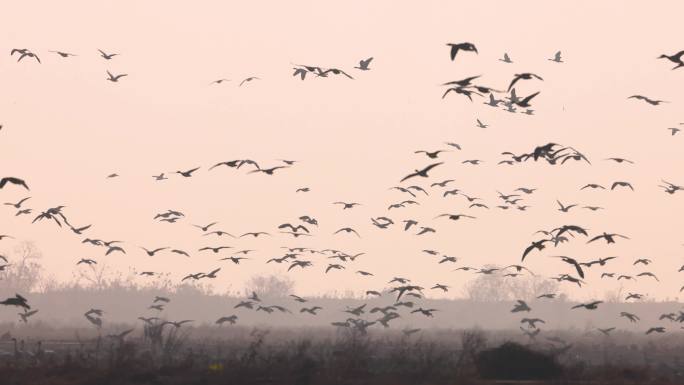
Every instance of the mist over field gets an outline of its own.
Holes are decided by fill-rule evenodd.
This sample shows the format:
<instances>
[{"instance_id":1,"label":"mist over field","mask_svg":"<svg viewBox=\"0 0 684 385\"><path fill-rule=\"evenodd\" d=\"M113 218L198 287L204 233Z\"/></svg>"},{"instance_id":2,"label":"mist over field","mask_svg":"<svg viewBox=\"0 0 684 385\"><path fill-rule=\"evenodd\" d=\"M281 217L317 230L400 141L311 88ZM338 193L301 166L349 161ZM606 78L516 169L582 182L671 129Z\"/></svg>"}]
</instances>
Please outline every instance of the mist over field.
<instances>
[{"instance_id":1,"label":"mist over field","mask_svg":"<svg viewBox=\"0 0 684 385\"><path fill-rule=\"evenodd\" d=\"M573 1L569 2L408 1L290 2L67 0L5 3L0 32L0 356L0 385L363 384L684 384L683 225L684 202L682 85L684 70L680 2Z\"/></svg>"}]
</instances>

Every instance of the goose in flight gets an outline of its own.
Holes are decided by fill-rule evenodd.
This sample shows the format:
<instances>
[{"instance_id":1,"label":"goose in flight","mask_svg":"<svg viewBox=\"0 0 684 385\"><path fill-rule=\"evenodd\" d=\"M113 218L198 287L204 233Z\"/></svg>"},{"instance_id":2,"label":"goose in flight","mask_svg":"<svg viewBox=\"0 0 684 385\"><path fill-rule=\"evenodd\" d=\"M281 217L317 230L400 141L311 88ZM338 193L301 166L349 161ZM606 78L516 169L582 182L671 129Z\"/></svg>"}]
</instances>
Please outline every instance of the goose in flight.
<instances>
[{"instance_id":1,"label":"goose in flight","mask_svg":"<svg viewBox=\"0 0 684 385\"><path fill-rule=\"evenodd\" d=\"M114 252L120 252L124 254L126 254L125 250L122 248L118 246L108 246L108 249L105 255L108 255Z\"/></svg>"},{"instance_id":2,"label":"goose in flight","mask_svg":"<svg viewBox=\"0 0 684 385\"><path fill-rule=\"evenodd\" d=\"M645 333L646 335L650 334L654 332L659 333L665 333L665 327L650 327Z\"/></svg>"},{"instance_id":3,"label":"goose in flight","mask_svg":"<svg viewBox=\"0 0 684 385\"><path fill-rule=\"evenodd\" d=\"M441 284L437 283L439 284L435 284L435 285L429 289L433 290L437 290L438 289L443 291L444 292L448 292L449 286Z\"/></svg>"},{"instance_id":4,"label":"goose in flight","mask_svg":"<svg viewBox=\"0 0 684 385\"><path fill-rule=\"evenodd\" d=\"M187 257L190 257L188 253L182 250L178 249L172 249L171 252L177 254L183 255Z\"/></svg>"},{"instance_id":5,"label":"goose in flight","mask_svg":"<svg viewBox=\"0 0 684 385\"><path fill-rule=\"evenodd\" d=\"M584 263L580 263L580 265L588 267L590 267L595 264L597 264L601 266L605 266L607 262L607 261L618 258L614 256L611 257L599 258L599 259L591 261Z\"/></svg>"},{"instance_id":6,"label":"goose in flight","mask_svg":"<svg viewBox=\"0 0 684 385\"><path fill-rule=\"evenodd\" d=\"M359 237L360 239L360 236L357 231L350 227L343 227L333 233L333 235L344 231L344 232L349 233L353 233Z\"/></svg>"},{"instance_id":7,"label":"goose in flight","mask_svg":"<svg viewBox=\"0 0 684 385\"><path fill-rule=\"evenodd\" d=\"M251 174L260 172L269 175L274 175L274 172L279 169L289 168L289 166L276 166L274 167L268 168L266 169L258 168L249 172Z\"/></svg>"},{"instance_id":8,"label":"goose in flight","mask_svg":"<svg viewBox=\"0 0 684 385\"><path fill-rule=\"evenodd\" d=\"M262 80L258 77L254 76L250 76L241 81L242 82L238 85L241 87L244 83L247 83L256 80Z\"/></svg>"},{"instance_id":9,"label":"goose in flight","mask_svg":"<svg viewBox=\"0 0 684 385\"><path fill-rule=\"evenodd\" d=\"M309 234L309 230L305 227L306 226L300 225L295 226L289 223L285 223L278 226L279 229L283 229L290 228L292 232L297 233L300 229L305 232Z\"/></svg>"},{"instance_id":10,"label":"goose in flight","mask_svg":"<svg viewBox=\"0 0 684 385\"><path fill-rule=\"evenodd\" d=\"M519 322L522 323L526 323L528 324L528 328L532 328L536 329L537 328L536 324L539 323L544 323L545 325L545 321L541 319L537 318L524 318Z\"/></svg>"},{"instance_id":11,"label":"goose in flight","mask_svg":"<svg viewBox=\"0 0 684 385\"><path fill-rule=\"evenodd\" d=\"M25 181L19 178L13 177L3 177L0 181L0 189L4 188L7 183L23 187L27 190L30 190Z\"/></svg>"},{"instance_id":12,"label":"goose in flight","mask_svg":"<svg viewBox=\"0 0 684 385\"><path fill-rule=\"evenodd\" d=\"M639 95L633 95L627 98L633 98L638 100L642 100L652 105L658 105L662 103L668 103L667 101L651 99L645 96Z\"/></svg>"},{"instance_id":13,"label":"goose in flight","mask_svg":"<svg viewBox=\"0 0 684 385\"><path fill-rule=\"evenodd\" d=\"M563 63L561 56L561 51L557 51L554 56L553 58L549 58L546 60L552 61L558 63Z\"/></svg>"},{"instance_id":14,"label":"goose in flight","mask_svg":"<svg viewBox=\"0 0 684 385\"><path fill-rule=\"evenodd\" d=\"M27 323L29 318L37 313L38 312L37 308L36 310L27 311L25 308L23 313L18 313L18 314L21 318L21 320L25 323Z\"/></svg>"},{"instance_id":15,"label":"goose in flight","mask_svg":"<svg viewBox=\"0 0 684 385\"><path fill-rule=\"evenodd\" d=\"M512 61L507 53L504 53L503 58L497 59L500 61L507 63L513 63L513 61Z\"/></svg>"},{"instance_id":16,"label":"goose in flight","mask_svg":"<svg viewBox=\"0 0 684 385\"><path fill-rule=\"evenodd\" d=\"M412 315L414 313L420 313L427 317L434 317L433 312L439 311L436 309L429 308L431 309L425 309L421 307L417 309L411 311Z\"/></svg>"},{"instance_id":17,"label":"goose in flight","mask_svg":"<svg viewBox=\"0 0 684 385\"><path fill-rule=\"evenodd\" d=\"M251 301L241 301L236 305L235 304L234 308L238 308L242 307L250 309L253 309L255 302Z\"/></svg>"},{"instance_id":18,"label":"goose in flight","mask_svg":"<svg viewBox=\"0 0 684 385\"><path fill-rule=\"evenodd\" d=\"M99 49L98 50L100 53L102 58L107 59L105 60L110 60L115 56L120 55L117 53L108 54L103 51Z\"/></svg>"},{"instance_id":19,"label":"goose in flight","mask_svg":"<svg viewBox=\"0 0 684 385\"><path fill-rule=\"evenodd\" d=\"M108 76L107 80L108 80L112 82L118 82L120 78L121 78L129 75L127 74L122 74L114 75L109 71L107 71Z\"/></svg>"},{"instance_id":20,"label":"goose in flight","mask_svg":"<svg viewBox=\"0 0 684 385\"><path fill-rule=\"evenodd\" d=\"M515 104L521 107L528 107L532 106L528 103L532 100L531 99L538 95L541 92L536 92L522 99L512 101L512 104Z\"/></svg>"},{"instance_id":21,"label":"goose in flight","mask_svg":"<svg viewBox=\"0 0 684 385\"><path fill-rule=\"evenodd\" d=\"M232 237L232 238L236 238L235 236L227 232L219 230L215 231L204 233L203 236L216 235L219 237L226 235Z\"/></svg>"},{"instance_id":22,"label":"goose in flight","mask_svg":"<svg viewBox=\"0 0 684 385\"><path fill-rule=\"evenodd\" d=\"M93 225L89 225L78 228L71 226L65 219L65 223L67 223L67 224L72 231L73 232L78 235L82 235L82 232L90 228Z\"/></svg>"},{"instance_id":23,"label":"goose in flight","mask_svg":"<svg viewBox=\"0 0 684 385\"><path fill-rule=\"evenodd\" d=\"M630 164L634 164L634 162L630 160L623 158L615 157L611 157L604 160L613 161L617 163L621 163L625 162Z\"/></svg>"},{"instance_id":24,"label":"goose in flight","mask_svg":"<svg viewBox=\"0 0 684 385\"><path fill-rule=\"evenodd\" d=\"M632 265L635 266L639 264L641 264L645 266L648 266L649 263L654 262L647 258L640 258L635 261L634 262Z\"/></svg>"},{"instance_id":25,"label":"goose in flight","mask_svg":"<svg viewBox=\"0 0 684 385\"><path fill-rule=\"evenodd\" d=\"M448 217L448 219L456 221L462 218L467 218L476 219L476 217L464 214L452 214L446 213L437 216L433 219L435 219L443 217Z\"/></svg>"},{"instance_id":26,"label":"goose in flight","mask_svg":"<svg viewBox=\"0 0 684 385\"><path fill-rule=\"evenodd\" d=\"M517 300L517 304L515 304L513 309L511 311L512 313L524 311L528 312L531 311L531 308L527 305L525 301L519 300Z\"/></svg>"},{"instance_id":27,"label":"goose in flight","mask_svg":"<svg viewBox=\"0 0 684 385\"><path fill-rule=\"evenodd\" d=\"M335 269L340 270L345 269L345 267L339 264L329 264L325 270L326 275L331 269Z\"/></svg>"},{"instance_id":28,"label":"goose in flight","mask_svg":"<svg viewBox=\"0 0 684 385\"><path fill-rule=\"evenodd\" d=\"M435 233L436 231L436 230L430 227L420 227L420 231L415 235L422 235L428 233Z\"/></svg>"},{"instance_id":29,"label":"goose in flight","mask_svg":"<svg viewBox=\"0 0 684 385\"><path fill-rule=\"evenodd\" d=\"M434 187L438 186L443 188L444 187L445 187L450 183L455 181L451 179L448 179L441 182L436 182L431 184L430 187Z\"/></svg>"},{"instance_id":30,"label":"goose in flight","mask_svg":"<svg viewBox=\"0 0 684 385\"><path fill-rule=\"evenodd\" d=\"M633 192L634 190L634 189L632 185L628 182L622 181L617 181L613 183L611 187L611 190L613 190L617 187L629 187Z\"/></svg>"},{"instance_id":31,"label":"goose in flight","mask_svg":"<svg viewBox=\"0 0 684 385\"><path fill-rule=\"evenodd\" d=\"M520 191L526 194L531 194L538 189L534 188L529 188L521 187L519 188L518 188L514 191Z\"/></svg>"},{"instance_id":32,"label":"goose in flight","mask_svg":"<svg viewBox=\"0 0 684 385\"><path fill-rule=\"evenodd\" d=\"M293 298L296 301L300 303L306 303L307 301L306 299L299 296L298 295L290 294L289 296Z\"/></svg>"},{"instance_id":33,"label":"goose in flight","mask_svg":"<svg viewBox=\"0 0 684 385\"><path fill-rule=\"evenodd\" d=\"M15 306L24 308L26 310L30 310L31 308L28 304L28 300L22 296L16 293L14 297L10 297L2 301L0 301L0 305L11 306Z\"/></svg>"},{"instance_id":34,"label":"goose in flight","mask_svg":"<svg viewBox=\"0 0 684 385\"><path fill-rule=\"evenodd\" d=\"M30 209L23 209L16 212L15 216L23 215L27 215L32 213L32 209L28 208Z\"/></svg>"},{"instance_id":35,"label":"goose in flight","mask_svg":"<svg viewBox=\"0 0 684 385\"><path fill-rule=\"evenodd\" d=\"M404 182L404 181L414 177L419 176L426 178L428 177L428 172L434 168L442 164L443 164L443 162L439 162L427 166L424 168L420 170L415 169L415 172L408 175L401 179L400 182Z\"/></svg>"},{"instance_id":36,"label":"goose in flight","mask_svg":"<svg viewBox=\"0 0 684 385\"><path fill-rule=\"evenodd\" d=\"M605 189L605 187L601 185L592 183L588 184L579 189L581 190L588 189L586 188L599 189Z\"/></svg>"},{"instance_id":37,"label":"goose in flight","mask_svg":"<svg viewBox=\"0 0 684 385\"><path fill-rule=\"evenodd\" d=\"M166 321L162 322L160 326L162 327L165 325L172 325L177 328L180 328L183 324L187 323L194 322L194 320L183 320L181 321Z\"/></svg>"},{"instance_id":38,"label":"goose in flight","mask_svg":"<svg viewBox=\"0 0 684 385\"><path fill-rule=\"evenodd\" d=\"M366 311L364 310L367 305L368 304L363 304L357 307L351 307L347 306L347 308L344 312L357 316L357 317L362 315Z\"/></svg>"},{"instance_id":39,"label":"goose in flight","mask_svg":"<svg viewBox=\"0 0 684 385\"><path fill-rule=\"evenodd\" d=\"M304 307L300 309L300 313L308 313L315 316L316 314L317 316L317 311L322 310L323 308L319 306L314 306L310 308L308 308Z\"/></svg>"},{"instance_id":40,"label":"goose in flight","mask_svg":"<svg viewBox=\"0 0 684 385\"><path fill-rule=\"evenodd\" d=\"M590 243L600 239L605 239L607 244L615 243L615 237L619 237L625 239L630 239L629 237L622 235L613 233L611 234L605 232L602 234L594 237L590 239L587 243Z\"/></svg>"},{"instance_id":41,"label":"goose in flight","mask_svg":"<svg viewBox=\"0 0 684 385\"><path fill-rule=\"evenodd\" d=\"M339 202L333 202L333 204L339 204L343 205L342 210L351 209L358 205L362 205L360 203L352 202L350 203L338 201Z\"/></svg>"},{"instance_id":42,"label":"goose in flight","mask_svg":"<svg viewBox=\"0 0 684 385\"><path fill-rule=\"evenodd\" d=\"M197 225L193 225L193 226L198 228L202 230L203 232L207 232L209 228L217 224L219 222L213 222L205 226ZM221 235L223 234L219 234L219 236Z\"/></svg>"},{"instance_id":43,"label":"goose in flight","mask_svg":"<svg viewBox=\"0 0 684 385\"><path fill-rule=\"evenodd\" d=\"M152 177L157 181L167 180L169 178L165 177L165 174L163 173L159 174L161 175L153 175Z\"/></svg>"},{"instance_id":44,"label":"goose in flight","mask_svg":"<svg viewBox=\"0 0 684 385\"><path fill-rule=\"evenodd\" d=\"M303 215L305 216L300 216L299 219L304 222L311 225L318 226L318 222L317 219L314 218L307 215Z\"/></svg>"},{"instance_id":45,"label":"goose in flight","mask_svg":"<svg viewBox=\"0 0 684 385\"><path fill-rule=\"evenodd\" d=\"M486 101L482 103L492 107L496 107L500 104L498 103L502 103L504 101L495 98L493 94L490 93L489 96L489 101Z\"/></svg>"},{"instance_id":46,"label":"goose in flight","mask_svg":"<svg viewBox=\"0 0 684 385\"><path fill-rule=\"evenodd\" d=\"M211 170L217 167L222 165L233 168L239 168L243 161L241 160L233 160L229 161L226 161L217 163L209 168L209 170Z\"/></svg>"},{"instance_id":47,"label":"goose in flight","mask_svg":"<svg viewBox=\"0 0 684 385\"><path fill-rule=\"evenodd\" d=\"M671 127L673 128L669 128L667 129L671 131L671 136L673 136L677 134L677 133L681 131L682 130L676 127Z\"/></svg>"},{"instance_id":48,"label":"goose in flight","mask_svg":"<svg viewBox=\"0 0 684 385\"><path fill-rule=\"evenodd\" d=\"M213 81L208 85L219 84L220 84L225 81L225 82L230 81L230 79L222 78L220 79L218 79Z\"/></svg>"},{"instance_id":49,"label":"goose in flight","mask_svg":"<svg viewBox=\"0 0 684 385\"><path fill-rule=\"evenodd\" d=\"M616 329L614 328L616 327L609 327L611 328L606 328L604 329L600 328L596 329L598 330L603 334L606 336L609 336L610 332L611 332Z\"/></svg>"},{"instance_id":50,"label":"goose in flight","mask_svg":"<svg viewBox=\"0 0 684 385\"><path fill-rule=\"evenodd\" d=\"M443 152L447 152L449 151L441 150L437 150L432 152L423 150L420 150L413 152L417 154L420 153L424 153L425 155L431 159L434 159L438 158L439 154Z\"/></svg>"},{"instance_id":51,"label":"goose in flight","mask_svg":"<svg viewBox=\"0 0 684 385\"><path fill-rule=\"evenodd\" d=\"M535 78L539 80L543 81L543 78L533 73L523 73L519 74L515 74L515 75L508 88L507 91L510 92L514 85L520 80L529 80Z\"/></svg>"},{"instance_id":52,"label":"goose in flight","mask_svg":"<svg viewBox=\"0 0 684 385\"><path fill-rule=\"evenodd\" d=\"M240 238L247 236L251 236L255 238L257 238L260 236L264 235L271 236L271 234L266 232L248 232L241 235Z\"/></svg>"},{"instance_id":53,"label":"goose in flight","mask_svg":"<svg viewBox=\"0 0 684 385\"><path fill-rule=\"evenodd\" d=\"M76 265L85 264L90 265L97 264L97 261L93 260L94 259L81 258L76 264Z\"/></svg>"},{"instance_id":54,"label":"goose in flight","mask_svg":"<svg viewBox=\"0 0 684 385\"><path fill-rule=\"evenodd\" d=\"M371 57L364 60L360 60L359 63L359 65L353 68L355 68L364 71L370 70L369 65L373 59L373 57Z\"/></svg>"},{"instance_id":55,"label":"goose in flight","mask_svg":"<svg viewBox=\"0 0 684 385\"><path fill-rule=\"evenodd\" d=\"M524 261L525 257L533 250L536 249L540 251L544 249L545 248L544 243L547 242L551 242L551 240L549 239L544 239L537 241L533 241L531 245L526 248L523 253L521 261Z\"/></svg>"},{"instance_id":56,"label":"goose in flight","mask_svg":"<svg viewBox=\"0 0 684 385\"><path fill-rule=\"evenodd\" d=\"M636 275L638 277L646 276L654 278L656 281L660 282L656 275L654 273L648 272L643 272Z\"/></svg>"},{"instance_id":57,"label":"goose in flight","mask_svg":"<svg viewBox=\"0 0 684 385\"><path fill-rule=\"evenodd\" d=\"M219 250L231 248L233 247L229 246L224 246L212 247L206 246L208 247L203 247L197 250L199 251L202 252L200 251L210 250L215 253L219 253L221 251Z\"/></svg>"},{"instance_id":58,"label":"goose in flight","mask_svg":"<svg viewBox=\"0 0 684 385\"><path fill-rule=\"evenodd\" d=\"M330 68L325 70L326 71L319 72L319 76L326 77L328 73L332 73L336 75L340 75L340 74L345 76L348 78L353 80L354 78L348 74L344 71L336 68Z\"/></svg>"},{"instance_id":59,"label":"goose in flight","mask_svg":"<svg viewBox=\"0 0 684 385\"><path fill-rule=\"evenodd\" d=\"M659 187L664 188L666 193L673 194L678 191L683 190L684 190L684 186L679 186L663 180L661 181L666 185L659 185Z\"/></svg>"},{"instance_id":60,"label":"goose in flight","mask_svg":"<svg viewBox=\"0 0 684 385\"><path fill-rule=\"evenodd\" d=\"M681 67L684 67L684 61L682 61L682 57L684 54L684 50L683 50L671 55L669 55L663 54L658 57L658 59L664 58L678 65L672 68L672 70L674 70Z\"/></svg>"},{"instance_id":61,"label":"goose in flight","mask_svg":"<svg viewBox=\"0 0 684 385\"><path fill-rule=\"evenodd\" d=\"M63 58L67 58L71 56L78 56L78 55L66 52L60 51L50 50L49 52L55 53L62 57Z\"/></svg>"},{"instance_id":62,"label":"goose in flight","mask_svg":"<svg viewBox=\"0 0 684 385\"><path fill-rule=\"evenodd\" d=\"M478 53L478 51L475 45L471 43L467 42L463 42L465 43L447 43L446 45L450 47L450 55L451 61L454 61L457 54L460 50L465 51Z\"/></svg>"},{"instance_id":63,"label":"goose in flight","mask_svg":"<svg viewBox=\"0 0 684 385\"><path fill-rule=\"evenodd\" d=\"M584 272L581 267L579 263L574 259L569 257L563 256L553 256L553 258L559 258L565 262L571 265L573 265L581 278L584 278Z\"/></svg>"},{"instance_id":64,"label":"goose in flight","mask_svg":"<svg viewBox=\"0 0 684 385\"><path fill-rule=\"evenodd\" d=\"M559 206L558 210L562 212L566 213L572 208L577 206L577 204L573 204L566 206L564 206L558 199L557 202Z\"/></svg>"},{"instance_id":65,"label":"goose in flight","mask_svg":"<svg viewBox=\"0 0 684 385\"><path fill-rule=\"evenodd\" d=\"M483 124L480 120L479 117L477 120L476 118L477 126L477 127L482 128L487 128L488 126L487 124Z\"/></svg>"},{"instance_id":66,"label":"goose in flight","mask_svg":"<svg viewBox=\"0 0 684 385\"><path fill-rule=\"evenodd\" d=\"M640 320L640 319L637 315L627 312L621 312L620 315L620 317L624 317L629 319L630 321L630 322L634 323Z\"/></svg>"},{"instance_id":67,"label":"goose in flight","mask_svg":"<svg viewBox=\"0 0 684 385\"><path fill-rule=\"evenodd\" d=\"M313 266L312 262L310 261L300 260L296 260L292 262L287 271L289 272L292 269L296 267L299 267L303 269L307 267Z\"/></svg>"},{"instance_id":68,"label":"goose in flight","mask_svg":"<svg viewBox=\"0 0 684 385\"><path fill-rule=\"evenodd\" d=\"M12 56L15 52L20 54L19 58L18 58L17 62L21 61L24 57L35 58L38 63L42 63L41 62L38 56L29 50L27 49L14 49L10 52Z\"/></svg>"},{"instance_id":69,"label":"goose in flight","mask_svg":"<svg viewBox=\"0 0 684 385\"><path fill-rule=\"evenodd\" d=\"M473 101L472 96L472 94L475 94L479 96L483 96L483 95L477 92L463 88L464 87L451 87L446 90L443 95L442 98L443 100L449 93L450 92L455 92L455 93L464 95L469 98L471 102Z\"/></svg>"},{"instance_id":70,"label":"goose in flight","mask_svg":"<svg viewBox=\"0 0 684 385\"><path fill-rule=\"evenodd\" d=\"M481 77L481 75L476 75L459 80L447 82L442 84L442 86L452 86L465 87L471 84L471 81Z\"/></svg>"},{"instance_id":71,"label":"goose in flight","mask_svg":"<svg viewBox=\"0 0 684 385\"><path fill-rule=\"evenodd\" d=\"M32 197L28 197L21 199L19 202L15 203L10 203L8 202L3 204L5 205L12 206L17 209L20 209L22 204L26 201Z\"/></svg>"},{"instance_id":72,"label":"goose in flight","mask_svg":"<svg viewBox=\"0 0 684 385\"><path fill-rule=\"evenodd\" d=\"M139 247L144 250L148 256L153 257L157 252L162 251L168 249L168 247L164 247L155 249L153 250L149 250L144 247Z\"/></svg>"},{"instance_id":73,"label":"goose in flight","mask_svg":"<svg viewBox=\"0 0 684 385\"><path fill-rule=\"evenodd\" d=\"M305 80L306 76L309 72L304 68L293 67L294 72L293 73L292 75L293 77L300 76L301 81Z\"/></svg>"},{"instance_id":74,"label":"goose in flight","mask_svg":"<svg viewBox=\"0 0 684 385\"><path fill-rule=\"evenodd\" d=\"M188 178L192 176L192 172L193 173L199 169L201 167L197 167L186 171L176 171L175 173L182 175L184 177Z\"/></svg>"},{"instance_id":75,"label":"goose in flight","mask_svg":"<svg viewBox=\"0 0 684 385\"><path fill-rule=\"evenodd\" d=\"M246 257L242 257L232 256L230 257L223 258L220 260L229 260L236 264L240 264L240 261L243 260L250 259Z\"/></svg>"}]
</instances>

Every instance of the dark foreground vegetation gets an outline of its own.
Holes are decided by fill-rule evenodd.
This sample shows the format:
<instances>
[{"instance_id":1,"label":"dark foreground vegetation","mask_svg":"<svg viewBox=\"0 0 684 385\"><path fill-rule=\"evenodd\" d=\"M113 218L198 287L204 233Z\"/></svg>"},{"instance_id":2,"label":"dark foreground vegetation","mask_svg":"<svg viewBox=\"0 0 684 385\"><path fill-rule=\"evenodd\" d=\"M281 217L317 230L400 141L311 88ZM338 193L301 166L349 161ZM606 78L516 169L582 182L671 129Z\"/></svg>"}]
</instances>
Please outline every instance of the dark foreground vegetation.
<instances>
[{"instance_id":1,"label":"dark foreground vegetation","mask_svg":"<svg viewBox=\"0 0 684 385\"><path fill-rule=\"evenodd\" d=\"M3 385L24 384L99 384L170 384L395 384L487 384L502 383L521 384L684 384L684 367L678 360L684 346L678 341L656 345L640 339L622 341L560 334L550 338L525 338L505 333L486 333L481 331L429 330L407 334L401 331L365 332L354 329L270 329L224 328L219 331L200 328L168 328L163 330L148 326L141 332L131 333L122 338L104 335L84 338L77 332L71 341L14 339L6 334L1 344L0 381Z\"/></svg>"}]
</instances>

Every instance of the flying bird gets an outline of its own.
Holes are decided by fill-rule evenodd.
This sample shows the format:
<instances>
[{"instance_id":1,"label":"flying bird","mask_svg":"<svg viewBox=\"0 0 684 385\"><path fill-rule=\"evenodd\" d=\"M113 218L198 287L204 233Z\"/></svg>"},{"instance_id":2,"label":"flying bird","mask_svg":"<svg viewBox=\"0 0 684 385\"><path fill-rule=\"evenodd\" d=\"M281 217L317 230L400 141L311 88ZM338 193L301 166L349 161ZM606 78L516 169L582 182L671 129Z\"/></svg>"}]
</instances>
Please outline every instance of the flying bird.
<instances>
[{"instance_id":1,"label":"flying bird","mask_svg":"<svg viewBox=\"0 0 684 385\"><path fill-rule=\"evenodd\" d=\"M373 59L373 57L371 57L369 58L364 60L360 60L359 63L359 65L355 67L354 68L365 71L370 70L369 65Z\"/></svg>"},{"instance_id":2,"label":"flying bird","mask_svg":"<svg viewBox=\"0 0 684 385\"><path fill-rule=\"evenodd\" d=\"M427 178L428 176L428 172L434 168L442 164L443 164L443 162L439 162L430 165L420 170L415 169L415 172L408 175L401 179L400 182L402 182L413 177L419 176Z\"/></svg>"},{"instance_id":3,"label":"flying bird","mask_svg":"<svg viewBox=\"0 0 684 385\"><path fill-rule=\"evenodd\" d=\"M662 103L668 103L667 101L651 99L645 96L639 95L633 95L627 98L633 98L638 100L642 100L652 105L658 105Z\"/></svg>"},{"instance_id":4,"label":"flying bird","mask_svg":"<svg viewBox=\"0 0 684 385\"><path fill-rule=\"evenodd\" d=\"M478 53L478 51L475 45L471 43L467 42L463 42L465 43L447 43L446 45L450 47L450 55L451 61L455 61L454 60L458 52L462 50L463 51L473 52Z\"/></svg>"},{"instance_id":5,"label":"flying bird","mask_svg":"<svg viewBox=\"0 0 684 385\"><path fill-rule=\"evenodd\" d=\"M3 177L0 181L0 189L4 188L7 183L12 184L23 187L27 190L30 190L25 181L19 178L13 177Z\"/></svg>"}]
</instances>

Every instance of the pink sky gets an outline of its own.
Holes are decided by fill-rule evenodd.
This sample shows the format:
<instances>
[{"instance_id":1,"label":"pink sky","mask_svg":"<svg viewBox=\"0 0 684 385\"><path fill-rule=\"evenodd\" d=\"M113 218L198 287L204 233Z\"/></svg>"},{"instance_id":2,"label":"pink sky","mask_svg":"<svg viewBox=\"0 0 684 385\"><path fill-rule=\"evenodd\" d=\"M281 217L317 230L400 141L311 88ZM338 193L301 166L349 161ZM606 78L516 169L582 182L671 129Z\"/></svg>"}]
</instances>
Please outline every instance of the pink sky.
<instances>
[{"instance_id":1,"label":"pink sky","mask_svg":"<svg viewBox=\"0 0 684 385\"><path fill-rule=\"evenodd\" d=\"M0 29L2 43L0 108L2 176L23 176L32 188L27 206L38 211L61 204L74 225L93 224L86 237L124 240L128 254L103 257L103 250L79 243L81 238L48 222L30 224L30 217L14 217L14 208L1 207L0 231L19 238L0 242L0 252L10 252L15 242L32 239L43 252L43 265L59 279L69 279L79 258L93 258L118 270L135 269L172 272L173 277L223 266L216 287L238 289L254 274L285 273L286 265L263 264L268 258L281 255L280 245L338 248L350 253L367 252L344 271L322 274L328 260L314 255L314 268L290 273L302 294L382 288L392 276L408 276L424 287L439 282L455 287L445 296L461 296L461 285L473 277L420 252L426 247L459 257L458 265L517 264L534 231L572 223L589 228L591 234L616 231L633 239L608 246L581 240L531 255L526 265L540 274L555 275L571 268L545 255L569 255L585 261L600 256L621 256L603 269L593 268L582 291L562 285L574 298L599 297L619 284L597 278L603 270L633 275L648 270L660 276L660 283L645 278L624 287L657 298L676 297L682 281L678 268L684 263L681 231L684 194L667 195L657 186L661 179L684 185L682 135L672 137L666 129L684 121L680 105L684 69L671 71L672 63L655 57L684 49L681 37L682 2L578 1L565 3L533 2L360 2L206 2L118 1L94 2L81 0L43 3L7 3ZM387 206L411 197L389 189L409 172L432 162L414 150L446 148L444 141L458 142L464 149L440 155L445 164L432 171L430 180L413 180L423 186L448 178L457 180L450 186L483 198L490 210L469 209L463 197L440 198L437 188L417 206L387 212ZM518 72L535 72L545 81L523 81L516 87L520 96L542 91L532 102L536 115L513 114L452 94L442 101L440 83L481 74L480 83L503 89ZM282 234L270 239L214 240L190 225L218 221L216 228L235 233L261 230L276 233L278 224L296 221L301 214L315 216L321 224L313 237L295 241ZM502 151L523 152L550 141L572 146L586 154L594 164L570 163L557 167L531 162L514 166L497 165ZM216 255L194 252L191 259L166 253L150 258L137 246L181 248L188 251L220 244L259 250L241 265L217 261ZM281 158L299 160L295 166L269 176L222 168L206 171L216 162L244 158L254 159L266 166L276 166ZM436 234L418 237L395 226L385 231L371 226L369 218L383 215L399 221L410 217L438 230ZM293 79L291 63L343 68L356 78ZM526 198L527 212L497 210L496 190L509 193L521 185L540 189ZM617 180L631 181L637 192L578 190L588 182L608 185ZM181 209L188 218L175 224L157 223L151 217L167 209ZM573 210L566 215L557 211L555 200L606 207L604 211ZM445 43L474 42L480 54L460 53L453 63ZM156 183L151 175L202 166L192 179L173 177ZM11 48L28 48L40 56L42 64L9 56ZM8 186L0 192L0 200L10 203L28 195L20 189ZM432 218L444 212L463 212L479 218L455 222ZM672 102L655 107L626 97L639 94ZM343 225L356 228L363 238L331 234ZM339 200L362 202L363 206L344 211L330 203ZM371 71L353 70L358 61L372 55ZM106 71L130 74L116 84L106 81ZM602 161L614 155L635 161L634 166ZM97 48L121 54L108 62L98 55ZM645 269L631 266L641 256L655 261ZM71 51L79 56L63 59L48 50ZM547 61L558 50L563 51L564 64ZM237 88L237 84L249 75L263 79ZM480 167L461 164L463 159L484 159ZM358 269L374 272L377 277L363 278L353 273ZM233 81L209 87L209 81L226 77ZM497 61L507 51L515 63ZM489 125L485 130L475 126L476 117ZM303 185L312 188L310 193L294 193ZM121 178L105 179L115 171Z\"/></svg>"}]
</instances>

